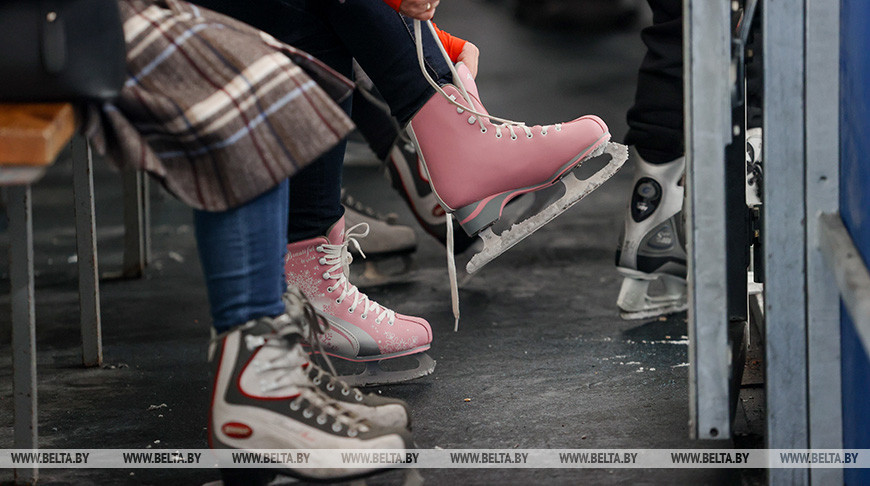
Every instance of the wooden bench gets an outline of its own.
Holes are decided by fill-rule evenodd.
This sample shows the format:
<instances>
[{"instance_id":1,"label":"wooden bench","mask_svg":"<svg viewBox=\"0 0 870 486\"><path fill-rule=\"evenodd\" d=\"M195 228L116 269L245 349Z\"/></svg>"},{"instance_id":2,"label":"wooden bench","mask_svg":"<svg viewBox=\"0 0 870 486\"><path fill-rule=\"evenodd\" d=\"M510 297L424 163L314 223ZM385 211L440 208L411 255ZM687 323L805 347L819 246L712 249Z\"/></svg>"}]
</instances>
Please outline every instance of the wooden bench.
<instances>
[{"instance_id":1,"label":"wooden bench","mask_svg":"<svg viewBox=\"0 0 870 486\"><path fill-rule=\"evenodd\" d=\"M9 252L12 323L14 433L14 449L32 449L38 447L33 250L31 195L30 185L38 180L55 161L58 155L72 140L73 176L79 279L82 343L82 361L85 366L99 366L102 360L100 306L94 212L92 161L90 147L82 137L74 137L77 128L76 113L71 103L54 104L0 104L0 185L7 186L10 248ZM36 469L17 469L15 482L34 483L38 477Z\"/></svg>"}]
</instances>

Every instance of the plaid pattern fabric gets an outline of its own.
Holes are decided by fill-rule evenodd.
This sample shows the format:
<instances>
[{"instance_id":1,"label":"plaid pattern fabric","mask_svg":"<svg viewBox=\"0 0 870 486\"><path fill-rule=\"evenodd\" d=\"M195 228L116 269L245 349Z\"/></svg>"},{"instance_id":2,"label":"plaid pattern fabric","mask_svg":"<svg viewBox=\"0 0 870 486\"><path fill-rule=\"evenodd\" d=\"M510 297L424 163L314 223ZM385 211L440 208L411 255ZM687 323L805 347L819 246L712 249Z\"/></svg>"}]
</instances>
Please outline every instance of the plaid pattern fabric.
<instances>
[{"instance_id":1,"label":"plaid pattern fabric","mask_svg":"<svg viewBox=\"0 0 870 486\"><path fill-rule=\"evenodd\" d=\"M194 208L217 211L235 207L265 192L335 145L353 128L351 122L333 100L349 95L353 85L310 56L238 21L179 0L120 0L126 38L128 79L119 99L102 107L96 141L123 169L143 169L161 179L169 191Z\"/></svg>"}]
</instances>

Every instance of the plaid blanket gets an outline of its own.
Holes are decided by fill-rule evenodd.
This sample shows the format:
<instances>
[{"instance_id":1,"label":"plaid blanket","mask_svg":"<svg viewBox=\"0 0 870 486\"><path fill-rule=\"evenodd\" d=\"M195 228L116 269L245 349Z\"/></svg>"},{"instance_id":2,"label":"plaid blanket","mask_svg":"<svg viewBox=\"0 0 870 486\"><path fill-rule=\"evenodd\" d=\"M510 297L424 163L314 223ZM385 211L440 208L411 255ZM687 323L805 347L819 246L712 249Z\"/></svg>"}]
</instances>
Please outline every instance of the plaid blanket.
<instances>
[{"instance_id":1,"label":"plaid blanket","mask_svg":"<svg viewBox=\"0 0 870 486\"><path fill-rule=\"evenodd\" d=\"M127 47L128 79L119 99L102 107L98 123L89 132L98 147L106 150L120 168L145 170L160 179L171 193L194 208L217 211L235 207L258 196L309 163L338 142L352 129L352 124L335 102L350 94L353 84L310 56L238 21L179 0L120 0Z\"/></svg>"}]
</instances>

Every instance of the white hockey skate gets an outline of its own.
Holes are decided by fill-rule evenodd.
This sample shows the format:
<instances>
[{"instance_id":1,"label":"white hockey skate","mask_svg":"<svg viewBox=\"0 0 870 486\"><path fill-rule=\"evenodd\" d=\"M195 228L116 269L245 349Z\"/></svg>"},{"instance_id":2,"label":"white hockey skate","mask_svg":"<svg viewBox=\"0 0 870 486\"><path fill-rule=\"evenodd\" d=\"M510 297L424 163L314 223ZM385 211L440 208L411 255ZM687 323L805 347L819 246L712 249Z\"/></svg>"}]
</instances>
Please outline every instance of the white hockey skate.
<instances>
[{"instance_id":1,"label":"white hockey skate","mask_svg":"<svg viewBox=\"0 0 870 486\"><path fill-rule=\"evenodd\" d=\"M617 269L624 277L617 301L622 319L643 319L682 311L687 308L686 284L686 256L684 226L682 219L682 211L684 193L683 178L685 167L685 158L681 157L665 164L651 164L638 157L631 199L626 217L622 238L616 254ZM651 288L655 282L661 283L661 289Z\"/></svg>"}]
</instances>

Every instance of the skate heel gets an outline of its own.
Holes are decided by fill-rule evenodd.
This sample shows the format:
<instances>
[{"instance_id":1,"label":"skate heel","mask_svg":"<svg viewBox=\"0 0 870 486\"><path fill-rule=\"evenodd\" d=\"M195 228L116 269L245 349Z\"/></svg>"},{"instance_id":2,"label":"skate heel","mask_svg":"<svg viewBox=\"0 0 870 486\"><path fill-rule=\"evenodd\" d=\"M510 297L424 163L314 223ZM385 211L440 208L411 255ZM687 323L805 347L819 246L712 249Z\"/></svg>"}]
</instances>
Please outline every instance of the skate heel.
<instances>
[{"instance_id":1,"label":"skate heel","mask_svg":"<svg viewBox=\"0 0 870 486\"><path fill-rule=\"evenodd\" d=\"M502 210L507 201L510 193L504 193L470 204L459 209L453 213L463 230L470 236L474 236L481 231L491 225L501 217Z\"/></svg>"},{"instance_id":2,"label":"skate heel","mask_svg":"<svg viewBox=\"0 0 870 486\"><path fill-rule=\"evenodd\" d=\"M647 293L649 286L653 279L645 279L634 277L626 276L620 288L617 300L617 306L624 312L628 313L641 311L646 309L648 296Z\"/></svg>"}]
</instances>

